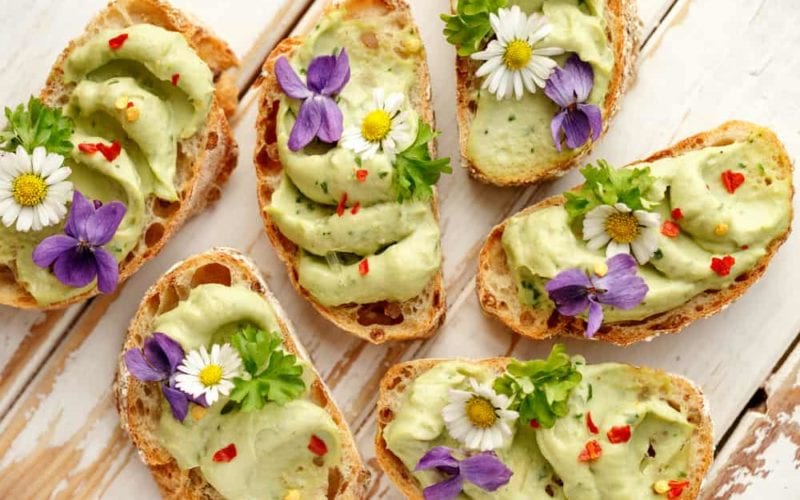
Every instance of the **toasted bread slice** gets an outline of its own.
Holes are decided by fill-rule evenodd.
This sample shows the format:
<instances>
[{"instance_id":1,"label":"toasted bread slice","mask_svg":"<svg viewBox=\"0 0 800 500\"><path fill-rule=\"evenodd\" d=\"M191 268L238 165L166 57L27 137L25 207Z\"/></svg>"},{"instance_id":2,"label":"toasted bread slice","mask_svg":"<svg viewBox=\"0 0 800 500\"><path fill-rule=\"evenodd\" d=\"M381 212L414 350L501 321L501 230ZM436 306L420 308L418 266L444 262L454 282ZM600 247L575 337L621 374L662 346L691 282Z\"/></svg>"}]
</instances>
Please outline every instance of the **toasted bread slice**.
<instances>
[{"instance_id":1,"label":"toasted bread slice","mask_svg":"<svg viewBox=\"0 0 800 500\"><path fill-rule=\"evenodd\" d=\"M533 172L511 172L504 175L492 175L468 155L468 142L471 125L477 109L476 102L472 96L473 92L481 87L482 80L474 76L480 62L464 56L456 56L457 112L462 167L467 168L472 177L482 182L502 186L509 186L536 183L559 177L578 164L590 153L594 144L590 141L589 146L582 149L577 155L554 163L546 168ZM639 53L639 32L640 22L637 12L637 4L635 0L605 0L606 34L614 54L614 66L605 98L602 106L603 126L602 135L607 131L611 119L619 109L621 96L630 86L635 79L637 58ZM455 13L457 0L452 0L452 9ZM545 133L550 134L549 128Z\"/></svg>"},{"instance_id":2,"label":"toasted bread slice","mask_svg":"<svg viewBox=\"0 0 800 500\"><path fill-rule=\"evenodd\" d=\"M276 312L285 349L308 362L316 377L310 392L313 401L329 413L341 432L342 454L342 468L329 476L329 498L355 499L363 497L370 475L362 462L347 424L324 383L311 364L308 355L296 336L293 327L254 264L236 250L224 248L219 248L194 256L173 266L160 280L147 291L132 322L124 342L123 353L132 348L141 348L145 339L151 335L154 317L172 309L196 286L212 283L228 286L245 285L265 298ZM121 355L114 385L114 391L122 428L129 434L143 461L150 470L165 498L213 499L222 497L196 470L181 470L165 448L161 447L155 434L162 409L162 395L149 384L143 383L131 376Z\"/></svg>"},{"instance_id":3,"label":"toasted bread slice","mask_svg":"<svg viewBox=\"0 0 800 500\"><path fill-rule=\"evenodd\" d=\"M112 2L88 24L82 35L72 41L58 58L41 93L42 101L51 106L62 106L67 103L74 87L65 83L63 76L65 61L74 50L102 30L127 27L134 24L149 23L182 34L189 44L208 65L214 76L216 92L204 127L191 137L179 142L176 183L178 201L169 202L152 197L147 200L147 222L139 242L120 265L120 284L159 252L168 239L179 229L186 220L220 197L222 187L235 167L238 159L238 147L232 135L228 120L235 110L238 99L235 77L238 60L226 44L180 11L159 0L117 0ZM0 304L23 308L41 308L17 281L14 269L0 267ZM97 289L86 292L47 306L43 309L55 309L79 302L97 294Z\"/></svg>"},{"instance_id":4,"label":"toasted bread slice","mask_svg":"<svg viewBox=\"0 0 800 500\"><path fill-rule=\"evenodd\" d=\"M263 67L261 79L257 84L261 89L257 126L257 140L254 158L258 183L258 197L266 232L276 251L287 267L291 281L298 293L311 303L319 313L345 331L376 344L390 341L424 338L432 335L444 318L446 306L441 268L419 296L403 302L384 301L366 304L349 304L333 307L324 306L299 284L297 268L300 251L299 247L283 235L267 211L273 194L283 180L283 169L277 149L276 117L282 93L274 73L275 62L282 56L289 56L302 42L302 38L290 38L281 42L270 54ZM340 4L352 18L366 17L390 13L396 16L397 30L417 30L405 0L348 0ZM433 128L434 118L431 102L430 77L424 51L419 52L415 93L411 97L412 104L421 118ZM438 204L435 189L431 203L438 221ZM435 157L434 141L430 141L431 156ZM338 6L330 3L328 10Z\"/></svg>"},{"instance_id":5,"label":"toasted bread slice","mask_svg":"<svg viewBox=\"0 0 800 500\"><path fill-rule=\"evenodd\" d=\"M507 220L492 229L481 251L476 286L479 301L486 314L497 318L517 333L536 339L543 339L558 335L583 338L585 327L582 319L554 314L544 314L519 302L517 291L517 286L507 264L507 257L501 241ZM710 290L697 295L678 308L640 320L605 324L594 338L623 346L664 334L677 332L695 320L713 315L721 310L738 298L763 275L768 264L791 230L790 225L787 231L775 238L767 247L767 252L751 270L738 277L732 286L718 291ZM774 160L781 177L791 179L793 170L792 163L783 145L773 132L753 124L740 121L730 121L715 129L689 137L670 147L654 154L642 161L649 162L708 147L725 145L748 138L755 131L760 132L765 140L774 147ZM545 207L564 204L565 198L559 195L544 200L522 211L519 216Z\"/></svg>"},{"instance_id":6,"label":"toasted bread slice","mask_svg":"<svg viewBox=\"0 0 800 500\"><path fill-rule=\"evenodd\" d=\"M700 389L690 381L680 376L645 367L636 367L647 377L653 380L653 389L660 398L687 416L687 420L695 426L691 440L690 461L691 467L687 478L691 483L683 492L681 498L692 499L698 497L700 486L713 459L713 426L709 415L706 401ZM389 369L381 381L376 413L378 417L377 429L375 441L376 455L379 464L388 477L408 499L423 499L421 485L399 458L388 449L382 431L393 419L403 399L403 393L415 378L442 362L452 360L444 359L421 359L398 364ZM513 358L496 357L475 361L463 360L489 367L500 376ZM669 384L662 383L665 378L669 380Z\"/></svg>"}]
</instances>

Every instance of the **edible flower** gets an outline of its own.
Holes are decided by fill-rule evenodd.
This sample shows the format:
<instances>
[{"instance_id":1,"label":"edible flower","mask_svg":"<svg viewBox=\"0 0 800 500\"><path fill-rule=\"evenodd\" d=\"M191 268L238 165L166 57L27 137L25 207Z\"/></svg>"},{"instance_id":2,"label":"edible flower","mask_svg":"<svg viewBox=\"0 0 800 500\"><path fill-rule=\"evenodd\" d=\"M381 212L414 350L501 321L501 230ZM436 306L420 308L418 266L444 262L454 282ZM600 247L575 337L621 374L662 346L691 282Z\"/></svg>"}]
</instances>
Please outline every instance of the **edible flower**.
<instances>
[{"instance_id":1,"label":"edible flower","mask_svg":"<svg viewBox=\"0 0 800 500\"><path fill-rule=\"evenodd\" d=\"M631 428L629 424L624 426L615 426L610 429L607 433L607 437L609 441L613 444L623 443L629 441L631 437Z\"/></svg>"},{"instance_id":2,"label":"edible flower","mask_svg":"<svg viewBox=\"0 0 800 500\"><path fill-rule=\"evenodd\" d=\"M415 471L434 469L447 477L441 481L425 488L423 492L425 500L452 500L458 497L463 489L465 480L488 492L492 492L507 484L513 473L493 452L484 452L473 455L461 460L454 457L451 449L444 446L436 446L424 454L415 467Z\"/></svg>"},{"instance_id":3,"label":"edible flower","mask_svg":"<svg viewBox=\"0 0 800 500\"><path fill-rule=\"evenodd\" d=\"M578 459L581 462L587 462L596 460L601 457L602 453L602 448L600 444L597 440L592 440L587 442L584 447L579 454Z\"/></svg>"},{"instance_id":4,"label":"edible flower","mask_svg":"<svg viewBox=\"0 0 800 500\"><path fill-rule=\"evenodd\" d=\"M543 88L558 64L550 57L563 54L564 50L557 47L536 47L540 42L551 33L552 27L545 16L537 13L526 16L519 6L515 5L509 9L501 8L496 13L489 13L490 25L497 38L489 43L485 50L471 54L471 58L485 61L476 72L476 77L486 77L481 89L487 89L500 100L514 95L517 100L521 99L526 88L530 93L535 93L537 86Z\"/></svg>"},{"instance_id":5,"label":"edible flower","mask_svg":"<svg viewBox=\"0 0 800 500\"><path fill-rule=\"evenodd\" d=\"M316 56L308 66L305 85L285 57L279 58L275 65L275 73L279 84L284 93L291 98L303 101L290 134L288 146L293 151L299 151L307 145L316 137L327 143L335 143L341 138L343 126L343 115L334 99L350 79L349 56L344 48L338 55Z\"/></svg>"},{"instance_id":6,"label":"edible flower","mask_svg":"<svg viewBox=\"0 0 800 500\"><path fill-rule=\"evenodd\" d=\"M555 303L560 314L568 316L577 316L588 309L588 320L585 334L589 339L597 332L602 323L604 315L602 305L607 305L627 310L637 306L643 301L648 291L648 287L642 278L636 274L636 262L630 255L622 253L607 260L608 272L603 276L589 275L581 269L573 268L562 271L544 286L550 297Z\"/></svg>"},{"instance_id":7,"label":"edible flower","mask_svg":"<svg viewBox=\"0 0 800 500\"><path fill-rule=\"evenodd\" d=\"M362 159L370 159L380 152L385 153L392 164L398 152L408 147L414 138L411 134L411 122L412 118L409 112L403 109L406 100L403 94L396 92L385 96L383 88L376 88L373 92L373 106L360 120L360 125L347 127L342 136L342 146L351 150Z\"/></svg>"},{"instance_id":8,"label":"edible flower","mask_svg":"<svg viewBox=\"0 0 800 500\"><path fill-rule=\"evenodd\" d=\"M711 268L717 275L724 277L729 275L732 268L735 263L735 257L728 255L721 258L716 257L712 257Z\"/></svg>"},{"instance_id":9,"label":"edible flower","mask_svg":"<svg viewBox=\"0 0 800 500\"><path fill-rule=\"evenodd\" d=\"M214 344L209 352L205 345L188 353L181 364L177 369L178 373L175 378L177 388L189 394L195 398L204 397L208 405L212 405L222 396L227 396L234 387L233 379L241 375L242 369L242 359L229 343L223 344Z\"/></svg>"},{"instance_id":10,"label":"edible flower","mask_svg":"<svg viewBox=\"0 0 800 500\"><path fill-rule=\"evenodd\" d=\"M79 288L86 286L97 277L97 286L101 293L112 293L116 288L118 281L118 263L112 254L102 247L112 240L126 212L126 208L123 203L116 201L103 205L100 201L90 202L80 191L75 190L63 234L46 237L34 250L32 255L34 263L43 268L52 267L53 274L59 281L68 286Z\"/></svg>"},{"instance_id":11,"label":"edible flower","mask_svg":"<svg viewBox=\"0 0 800 500\"><path fill-rule=\"evenodd\" d=\"M38 231L45 227L56 224L62 220L67 213L66 204L72 195L73 184L66 180L71 174L71 169L63 165L63 156L47 152L44 146L37 146L31 155L20 144L14 153L0 153L0 213L3 225L9 227L16 222L16 230L21 232Z\"/></svg>"},{"instance_id":12,"label":"edible flower","mask_svg":"<svg viewBox=\"0 0 800 500\"><path fill-rule=\"evenodd\" d=\"M567 61L563 68L556 68L547 81L544 92L551 100L561 108L560 112L555 115L551 122L551 133L556 149L561 152L562 130L566 138L566 146L571 149L577 148L585 144L591 135L593 142L598 139L602 130L602 112L596 105L585 103L593 89L594 77L592 66L582 60L576 55L572 55Z\"/></svg>"},{"instance_id":13,"label":"edible flower","mask_svg":"<svg viewBox=\"0 0 800 500\"><path fill-rule=\"evenodd\" d=\"M176 388L174 376L180 363L184 357L184 350L180 344L162 332L156 332L146 339L142 349L131 348L124 355L124 361L130 373L139 380L145 382L161 382L162 392L169 404L173 415L175 419L182 421L186 418L190 401L204 407L206 403L204 398L193 399L186 393Z\"/></svg>"},{"instance_id":14,"label":"edible flower","mask_svg":"<svg viewBox=\"0 0 800 500\"><path fill-rule=\"evenodd\" d=\"M588 242L587 247L592 250L597 250L606 245L606 256L611 257L621 253L634 255L640 264L646 264L658 248L658 231L661 220L659 214L642 210L631 210L626 204L618 202L612 205L601 205L589 211L583 221L583 238Z\"/></svg>"},{"instance_id":15,"label":"edible flower","mask_svg":"<svg viewBox=\"0 0 800 500\"><path fill-rule=\"evenodd\" d=\"M464 444L467 448L481 451L492 450L501 446L511 438L513 434L512 426L519 416L518 412L509 410L510 399L506 396L496 393L489 384L480 384L472 377L469 381L472 390L463 390L449 389L449 404L443 408L442 415L448 431L453 438Z\"/></svg>"},{"instance_id":16,"label":"edible flower","mask_svg":"<svg viewBox=\"0 0 800 500\"><path fill-rule=\"evenodd\" d=\"M213 461L219 463L227 463L233 460L237 455L237 449L234 443L232 443L227 446L215 452L212 458Z\"/></svg>"},{"instance_id":17,"label":"edible flower","mask_svg":"<svg viewBox=\"0 0 800 500\"><path fill-rule=\"evenodd\" d=\"M745 182L745 175L739 172L734 172L730 170L727 170L721 173L721 180L726 190L730 194L734 194L737 189Z\"/></svg>"}]
</instances>

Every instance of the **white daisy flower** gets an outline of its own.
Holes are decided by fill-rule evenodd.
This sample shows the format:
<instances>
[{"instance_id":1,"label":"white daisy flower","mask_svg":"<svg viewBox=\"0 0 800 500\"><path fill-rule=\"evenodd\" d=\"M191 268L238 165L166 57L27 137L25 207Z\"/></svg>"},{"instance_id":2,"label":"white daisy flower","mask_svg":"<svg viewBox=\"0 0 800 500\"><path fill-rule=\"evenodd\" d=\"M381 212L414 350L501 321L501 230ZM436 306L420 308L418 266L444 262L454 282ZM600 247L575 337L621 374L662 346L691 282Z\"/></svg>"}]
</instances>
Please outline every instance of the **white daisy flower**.
<instances>
[{"instance_id":1,"label":"white daisy flower","mask_svg":"<svg viewBox=\"0 0 800 500\"><path fill-rule=\"evenodd\" d=\"M400 93L392 93L385 97L383 88L378 88L373 91L374 108L364 115L359 126L352 126L347 128L342 135L342 146L353 151L363 159L370 159L380 151L384 152L393 163L397 153L408 147L413 139L411 135L411 118L410 113L402 108L405 103L405 96Z\"/></svg>"},{"instance_id":2,"label":"white daisy flower","mask_svg":"<svg viewBox=\"0 0 800 500\"><path fill-rule=\"evenodd\" d=\"M44 227L56 224L62 220L67 213L66 203L72 198L73 184L65 180L71 175L71 169L63 165L64 158L60 155L47 153L44 147L36 147L30 156L22 146L18 146L15 153L0 153L0 215L5 226L10 227L16 220L16 230L21 232L38 231Z\"/></svg>"},{"instance_id":3,"label":"white daisy flower","mask_svg":"<svg viewBox=\"0 0 800 500\"><path fill-rule=\"evenodd\" d=\"M489 42L485 50L471 54L473 59L486 61L476 72L477 77L487 76L481 87L496 95L498 100L511 96L512 92L518 100L522 98L525 88L531 93L535 93L537 86L543 88L558 64L549 56L564 54L564 49L556 47L536 47L537 44L551 33L552 27L545 16L537 13L526 16L518 6L514 5L510 9L500 8L497 13L490 13L490 24L497 38Z\"/></svg>"},{"instance_id":4,"label":"white daisy flower","mask_svg":"<svg viewBox=\"0 0 800 500\"><path fill-rule=\"evenodd\" d=\"M450 390L450 403L442 409L442 415L450 435L470 449L484 451L496 449L509 442L513 434L513 424L518 418L518 413L507 409L511 400L506 396L497 394L489 384L478 384L475 379L469 379L473 391Z\"/></svg>"},{"instance_id":5,"label":"white daisy flower","mask_svg":"<svg viewBox=\"0 0 800 500\"><path fill-rule=\"evenodd\" d=\"M602 205L595 208L586 214L583 223L583 238L588 242L587 247L595 251L605 246L607 258L620 253L633 254L640 264L646 264L658 248L658 234L661 218L659 214L642 210L631 211L629 207L622 202L614 205Z\"/></svg>"},{"instance_id":6,"label":"white daisy flower","mask_svg":"<svg viewBox=\"0 0 800 500\"><path fill-rule=\"evenodd\" d=\"M189 352L178 369L178 373L175 379L177 388L195 398L205 395L205 399L208 405L213 405L221 396L227 396L234 387L233 379L241 375L242 369L242 361L239 355L229 343L212 345L210 354L205 346Z\"/></svg>"}]
</instances>

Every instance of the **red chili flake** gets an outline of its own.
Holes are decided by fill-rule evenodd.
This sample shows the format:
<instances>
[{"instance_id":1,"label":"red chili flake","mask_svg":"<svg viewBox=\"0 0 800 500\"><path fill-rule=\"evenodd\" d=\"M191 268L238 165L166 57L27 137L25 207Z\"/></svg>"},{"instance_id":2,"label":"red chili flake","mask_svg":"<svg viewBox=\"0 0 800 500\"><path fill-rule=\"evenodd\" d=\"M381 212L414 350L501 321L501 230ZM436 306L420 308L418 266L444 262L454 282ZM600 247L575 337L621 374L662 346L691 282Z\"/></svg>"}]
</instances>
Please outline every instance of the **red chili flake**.
<instances>
[{"instance_id":1,"label":"red chili flake","mask_svg":"<svg viewBox=\"0 0 800 500\"><path fill-rule=\"evenodd\" d=\"M232 461L237 455L237 450L235 444L232 443L227 446L215 452L213 456L213 461L215 462L226 463Z\"/></svg>"},{"instance_id":2,"label":"red chili flake","mask_svg":"<svg viewBox=\"0 0 800 500\"><path fill-rule=\"evenodd\" d=\"M592 440L587 442L584 448L578 456L578 460L581 462L593 461L601 457L602 449L600 443L596 440Z\"/></svg>"},{"instance_id":3,"label":"red chili flake","mask_svg":"<svg viewBox=\"0 0 800 500\"><path fill-rule=\"evenodd\" d=\"M671 215L674 220L680 220L684 216L682 211L680 208L676 208L671 211Z\"/></svg>"},{"instance_id":4,"label":"red chili flake","mask_svg":"<svg viewBox=\"0 0 800 500\"><path fill-rule=\"evenodd\" d=\"M118 157L121 152L121 144L117 141L113 141L110 146L101 143L97 143L96 146L97 150L101 152L108 162L114 161Z\"/></svg>"},{"instance_id":5,"label":"red chili flake","mask_svg":"<svg viewBox=\"0 0 800 500\"><path fill-rule=\"evenodd\" d=\"M360 182L365 182L366 179L368 175L368 170L364 169L359 169L357 170L356 171L356 179Z\"/></svg>"},{"instance_id":6,"label":"red chili flake","mask_svg":"<svg viewBox=\"0 0 800 500\"><path fill-rule=\"evenodd\" d=\"M127 108L131 108L134 107L134 103L130 101L129 101L126 106Z\"/></svg>"},{"instance_id":7,"label":"red chili flake","mask_svg":"<svg viewBox=\"0 0 800 500\"><path fill-rule=\"evenodd\" d=\"M592 417L591 416L591 412L587 412L585 418L586 424L589 430L592 434L596 434L600 433L598 428L593 421Z\"/></svg>"},{"instance_id":8,"label":"red chili flake","mask_svg":"<svg viewBox=\"0 0 800 500\"><path fill-rule=\"evenodd\" d=\"M537 429L540 428L540 424L539 423L536 419L532 419L530 422L530 426Z\"/></svg>"},{"instance_id":9,"label":"red chili flake","mask_svg":"<svg viewBox=\"0 0 800 500\"><path fill-rule=\"evenodd\" d=\"M363 276L369 273L369 266L368 259L366 258L359 263L359 274Z\"/></svg>"},{"instance_id":10,"label":"red chili flake","mask_svg":"<svg viewBox=\"0 0 800 500\"><path fill-rule=\"evenodd\" d=\"M356 202L355 205L352 206L351 210L351 214L355 215L356 214L357 214L361 207L360 202Z\"/></svg>"},{"instance_id":11,"label":"red chili flake","mask_svg":"<svg viewBox=\"0 0 800 500\"><path fill-rule=\"evenodd\" d=\"M171 76L171 82L173 86L177 86L178 83L180 78L180 74L178 73L176 73Z\"/></svg>"},{"instance_id":12,"label":"red chili flake","mask_svg":"<svg viewBox=\"0 0 800 500\"><path fill-rule=\"evenodd\" d=\"M734 172L730 170L725 170L721 175L721 179L727 191L732 194L745 182L745 178L744 174L738 172Z\"/></svg>"},{"instance_id":13,"label":"red chili flake","mask_svg":"<svg viewBox=\"0 0 800 500\"><path fill-rule=\"evenodd\" d=\"M680 233L680 226L676 223L670 220L671 221L666 221L662 224L661 231L662 234L668 237L673 238L677 237Z\"/></svg>"},{"instance_id":14,"label":"red chili flake","mask_svg":"<svg viewBox=\"0 0 800 500\"><path fill-rule=\"evenodd\" d=\"M688 480L677 481L671 480L668 483L669 488L670 488L667 496L671 499L680 497L684 489L690 485Z\"/></svg>"},{"instance_id":15,"label":"red chili flake","mask_svg":"<svg viewBox=\"0 0 800 500\"><path fill-rule=\"evenodd\" d=\"M342 217L344 213L347 200L347 193L343 193L339 201L336 212L338 216Z\"/></svg>"},{"instance_id":16,"label":"red chili flake","mask_svg":"<svg viewBox=\"0 0 800 500\"><path fill-rule=\"evenodd\" d=\"M711 268L714 272L720 276L725 276L729 275L732 267L735 263L735 258L729 255L727 255L722 258L712 257Z\"/></svg>"},{"instance_id":17,"label":"red chili flake","mask_svg":"<svg viewBox=\"0 0 800 500\"><path fill-rule=\"evenodd\" d=\"M749 249L749 245L744 245L740 247L742 250L747 250Z\"/></svg>"},{"instance_id":18,"label":"red chili flake","mask_svg":"<svg viewBox=\"0 0 800 500\"><path fill-rule=\"evenodd\" d=\"M607 437L609 441L613 444L623 443L629 441L631 437L631 429L629 425L623 426L615 426L610 429L607 433Z\"/></svg>"},{"instance_id":19,"label":"red chili flake","mask_svg":"<svg viewBox=\"0 0 800 500\"><path fill-rule=\"evenodd\" d=\"M308 445L308 449L314 454L321 457L328 453L328 449L326 443L322 439L315 435L312 435Z\"/></svg>"},{"instance_id":20,"label":"red chili flake","mask_svg":"<svg viewBox=\"0 0 800 500\"><path fill-rule=\"evenodd\" d=\"M93 154L97 152L98 148L96 144L90 143L79 143L78 146L79 151L86 154Z\"/></svg>"},{"instance_id":21,"label":"red chili flake","mask_svg":"<svg viewBox=\"0 0 800 500\"><path fill-rule=\"evenodd\" d=\"M123 33L111 39L108 42L109 47L113 50L117 50L122 47L126 40L128 39L129 35L125 33Z\"/></svg>"}]
</instances>

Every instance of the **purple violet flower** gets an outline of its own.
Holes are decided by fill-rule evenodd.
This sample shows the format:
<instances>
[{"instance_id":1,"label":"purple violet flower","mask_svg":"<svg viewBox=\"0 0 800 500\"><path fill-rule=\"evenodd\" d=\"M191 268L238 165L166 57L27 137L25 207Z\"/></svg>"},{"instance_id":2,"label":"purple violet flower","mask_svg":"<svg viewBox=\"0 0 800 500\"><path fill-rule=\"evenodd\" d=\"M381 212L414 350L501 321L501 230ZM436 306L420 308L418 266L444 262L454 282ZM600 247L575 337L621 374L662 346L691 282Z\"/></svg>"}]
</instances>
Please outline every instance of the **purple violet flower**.
<instances>
[{"instance_id":1,"label":"purple violet flower","mask_svg":"<svg viewBox=\"0 0 800 500\"><path fill-rule=\"evenodd\" d=\"M52 270L57 279L66 285L77 288L85 286L97 278L98 289L103 293L112 293L118 284L118 263L111 253L101 247L109 243L114 236L126 212L125 204L115 201L103 206L100 202L92 203L77 190L75 190L63 234L49 236L37 245L32 254L33 260L39 267L46 268L52 266Z\"/></svg>"},{"instance_id":2,"label":"purple violet flower","mask_svg":"<svg viewBox=\"0 0 800 500\"><path fill-rule=\"evenodd\" d=\"M648 287L642 278L636 274L637 267L636 260L628 254L620 253L606 260L607 271L601 275L596 272L591 276L579 268L568 269L559 273L546 284L545 288L557 307L560 314L568 316L576 316L588 309L588 320L585 336L591 339L601 326L604 317L602 305L607 305L627 310L637 306L643 301L648 291Z\"/></svg>"},{"instance_id":3,"label":"purple violet flower","mask_svg":"<svg viewBox=\"0 0 800 500\"><path fill-rule=\"evenodd\" d=\"M596 105L584 103L593 89L594 77L592 66L573 54L567 61L563 68L556 68L546 83L544 93L554 102L561 107L561 111L555 115L551 122L551 133L557 150L561 151L561 135L562 129L566 137L566 144L571 149L579 147L586 143L591 134L593 140L597 140L602 130L602 112Z\"/></svg>"},{"instance_id":4,"label":"purple violet flower","mask_svg":"<svg viewBox=\"0 0 800 500\"><path fill-rule=\"evenodd\" d=\"M156 332L145 341L142 349L130 349L123 355L127 368L134 377L143 382L161 382L162 392L169 403L174 417L179 421L183 421L187 414L190 401L202 406L207 407L204 397L193 398L188 394L176 388L174 376L185 355L182 346L164 333Z\"/></svg>"},{"instance_id":5,"label":"purple violet flower","mask_svg":"<svg viewBox=\"0 0 800 500\"><path fill-rule=\"evenodd\" d=\"M314 58L308 66L305 85L285 57L279 58L275 65L275 73L280 87L287 96L303 101L289 138L288 145L291 151L299 151L307 145L316 137L327 143L335 143L341 138L343 127L343 115L334 98L350 79L349 56L344 48L338 55L320 56Z\"/></svg>"},{"instance_id":6,"label":"purple violet flower","mask_svg":"<svg viewBox=\"0 0 800 500\"><path fill-rule=\"evenodd\" d=\"M439 446L431 449L420 459L414 471L434 469L443 474L450 476L442 481L427 487L423 491L425 500L451 500L457 498L463 488L465 480L488 492L492 492L507 484L513 474L493 452L481 452L460 461L454 457L450 448L443 446Z\"/></svg>"}]
</instances>

